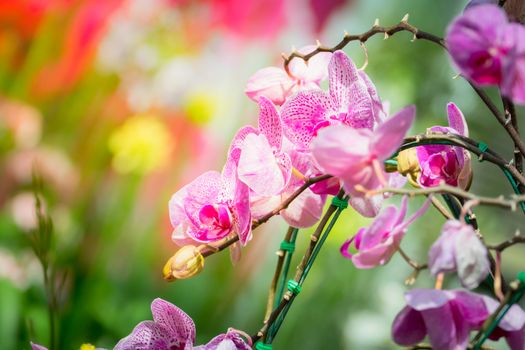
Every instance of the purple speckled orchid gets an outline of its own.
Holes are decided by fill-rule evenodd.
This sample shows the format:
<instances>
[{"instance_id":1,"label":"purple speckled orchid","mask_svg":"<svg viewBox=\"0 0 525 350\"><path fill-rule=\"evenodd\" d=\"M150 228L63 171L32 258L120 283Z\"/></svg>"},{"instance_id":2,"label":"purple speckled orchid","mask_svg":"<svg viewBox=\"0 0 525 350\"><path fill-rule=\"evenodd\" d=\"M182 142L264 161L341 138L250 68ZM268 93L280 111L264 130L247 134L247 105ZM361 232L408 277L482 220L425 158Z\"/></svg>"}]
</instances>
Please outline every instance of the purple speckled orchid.
<instances>
[{"instance_id":1,"label":"purple speckled orchid","mask_svg":"<svg viewBox=\"0 0 525 350\"><path fill-rule=\"evenodd\" d=\"M427 200L424 205L420 208L409 218L405 220L408 199L405 195L399 209L394 206L390 206L381 211L368 228L361 228L355 236L345 242L341 248L341 254L346 258L351 259L353 263L357 268L366 269L386 264L397 250L404 236L409 225L422 215L427 209L430 202ZM349 252L349 249L353 242L358 253L353 254Z\"/></svg>"},{"instance_id":2,"label":"purple speckled orchid","mask_svg":"<svg viewBox=\"0 0 525 350\"><path fill-rule=\"evenodd\" d=\"M190 350L194 349L205 350L248 350L252 348L244 341L235 330L229 330L226 334L222 334L211 340L208 344L194 347L195 337L195 326L193 320L183 311L174 305L162 299L158 298L151 303L151 309L153 317L153 321L144 321L138 324L134 329L131 334L119 341L114 350Z\"/></svg>"},{"instance_id":3,"label":"purple speckled orchid","mask_svg":"<svg viewBox=\"0 0 525 350\"><path fill-rule=\"evenodd\" d=\"M347 125L357 129L372 129L377 121L381 120L382 106L374 86L366 74L358 69L349 57L343 51L336 51L332 56L329 66L329 92L318 89L299 92L288 99L282 108L282 117L285 136L301 150L308 150L311 141L317 134L319 130L331 125Z\"/></svg>"},{"instance_id":4,"label":"purple speckled orchid","mask_svg":"<svg viewBox=\"0 0 525 350\"><path fill-rule=\"evenodd\" d=\"M457 271L458 275L463 286L470 289L476 288L486 277L490 270L490 264L488 260L487 250L478 237L472 226L468 225L464 222L457 220L448 220L443 226L440 237L432 246L429 252L429 265L430 271L435 277L438 273Z\"/></svg>"},{"instance_id":5,"label":"purple speckled orchid","mask_svg":"<svg viewBox=\"0 0 525 350\"><path fill-rule=\"evenodd\" d=\"M462 73L476 84L481 85L498 85L501 89L502 93L518 103L525 103L525 29L522 25L508 22L505 12L495 4L485 4L470 7L450 24L446 38L446 43L453 61Z\"/></svg>"},{"instance_id":6,"label":"purple speckled orchid","mask_svg":"<svg viewBox=\"0 0 525 350\"><path fill-rule=\"evenodd\" d=\"M249 188L237 178L236 171L237 167L235 155L230 155L221 173L214 171L209 171L201 175L173 195L169 203L170 220L173 227L172 240L179 245L191 244L196 242L205 243L215 242L235 232L239 235L239 240L244 246L251 238L251 216L249 206Z\"/></svg>"},{"instance_id":7,"label":"purple speckled orchid","mask_svg":"<svg viewBox=\"0 0 525 350\"><path fill-rule=\"evenodd\" d=\"M265 97L260 97L259 102L260 111L259 116L259 126L258 130L248 127L243 128L234 142L234 147L240 147L240 153L238 163L237 172L239 179L243 182L254 192L258 195L274 195L280 193L290 180L292 165L289 155L282 150L283 139L282 132L282 127L280 117L273 103Z\"/></svg>"},{"instance_id":8,"label":"purple speckled orchid","mask_svg":"<svg viewBox=\"0 0 525 350\"><path fill-rule=\"evenodd\" d=\"M483 323L495 309L499 303L491 298L460 290L454 290L448 291L432 289L414 289L405 294L407 305L395 318L392 328L392 338L399 346L412 346L421 342L427 335L430 343L434 349L449 350L466 349L469 341L469 333L473 330L480 329ZM496 330L489 339L498 339L502 336L506 337L507 342L512 350L523 350L525 335L525 314L519 306L514 305L505 316Z\"/></svg>"},{"instance_id":9,"label":"purple speckled orchid","mask_svg":"<svg viewBox=\"0 0 525 350\"><path fill-rule=\"evenodd\" d=\"M346 125L335 125L320 130L319 134L313 141L311 145L311 151L317 163L324 172L336 176L342 180L345 191L353 197L364 197L364 193L355 186L360 186L367 190L373 190L387 184L388 175L383 168L383 162L395 152L401 144L406 133L410 127L415 117L415 107L411 106L403 109L395 115L380 124L376 130L372 131L368 129L356 129Z\"/></svg>"},{"instance_id":10,"label":"purple speckled orchid","mask_svg":"<svg viewBox=\"0 0 525 350\"><path fill-rule=\"evenodd\" d=\"M267 98L277 105L282 105L289 96L300 90L318 88L321 81L325 79L327 75L327 67L332 55L331 53L320 53L311 58L307 63L300 59L293 59L289 65L289 70L292 76L289 76L284 69L275 67L269 67L261 69L251 76L247 84L245 91L248 97L257 102L263 97ZM306 54L314 50L317 47L309 45L297 50L301 53Z\"/></svg>"},{"instance_id":11,"label":"purple speckled orchid","mask_svg":"<svg viewBox=\"0 0 525 350\"><path fill-rule=\"evenodd\" d=\"M471 160L469 152L460 147L443 145L427 145L416 147L415 151L419 165L419 173L416 180L419 185L423 187L431 187L439 185L442 182L452 186L457 186L463 189L467 189L470 185L472 175ZM465 119L459 108L453 103L447 104L447 111L449 127L437 126L430 127L429 131L433 131L457 134L468 137L468 127Z\"/></svg>"}]
</instances>

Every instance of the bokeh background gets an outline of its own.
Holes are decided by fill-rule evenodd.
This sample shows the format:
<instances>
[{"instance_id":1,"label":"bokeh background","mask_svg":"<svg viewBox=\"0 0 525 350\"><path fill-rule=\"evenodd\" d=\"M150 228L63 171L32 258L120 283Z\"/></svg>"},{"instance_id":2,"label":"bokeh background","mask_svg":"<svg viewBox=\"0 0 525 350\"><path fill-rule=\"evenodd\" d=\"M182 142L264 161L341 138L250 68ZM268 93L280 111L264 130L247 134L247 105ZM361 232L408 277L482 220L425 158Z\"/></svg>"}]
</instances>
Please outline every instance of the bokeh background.
<instances>
[{"instance_id":1,"label":"bokeh background","mask_svg":"<svg viewBox=\"0 0 525 350\"><path fill-rule=\"evenodd\" d=\"M159 296L181 307L196 321L198 345L231 327L254 333L261 325L268 288L276 259L274 253L287 228L278 217L257 230L238 265L232 266L227 252L207 258L204 271L193 279L167 283L160 278L163 264L178 248L171 242L167 203L173 192L203 171L222 168L229 141L239 126L256 122L257 106L242 92L249 77L259 68L282 64L279 53L319 41L331 46L341 39L345 30L357 34L370 29L376 17L385 25L395 24L408 12L412 24L442 37L450 20L461 11L467 1L397 0L290 0L12 0L0 2L0 349L29 349L29 340L48 345L49 333L41 268L30 247L27 231L35 226L34 200L31 194L31 172L35 168L44 180L45 207L54 221L53 259L65 281L61 289L60 349L75 349L87 342L110 349L140 321L151 318L149 304ZM368 271L355 269L338 251L342 242L368 221L347 209L317 261L274 344L276 349L392 349L390 323L403 305L404 279L412 270L397 256L387 266ZM503 132L465 82L457 78L444 51L427 42L412 42L409 34L401 33L385 41L380 35L367 42L369 64L366 70L376 84L382 99L390 101L393 110L414 102L419 109L414 133L424 132L428 126L446 123L445 104L454 100L466 114L473 139L483 140L509 158L512 149ZM418 261L426 261L427 248L438 235L443 219L430 212L411 229L402 246ZM482 231L493 244L511 235L523 225L518 214L480 208L477 212ZM474 192L490 195L512 192L499 173L489 164L475 162ZM523 248L509 249L503 258L507 279L524 267ZM365 61L362 49L353 42L345 51L360 65ZM299 256L310 236L307 229L300 234L297 251ZM423 273L415 286L432 286L433 281ZM410 203L411 212L422 203L416 199ZM454 278L446 279L447 286L458 286Z\"/></svg>"}]
</instances>

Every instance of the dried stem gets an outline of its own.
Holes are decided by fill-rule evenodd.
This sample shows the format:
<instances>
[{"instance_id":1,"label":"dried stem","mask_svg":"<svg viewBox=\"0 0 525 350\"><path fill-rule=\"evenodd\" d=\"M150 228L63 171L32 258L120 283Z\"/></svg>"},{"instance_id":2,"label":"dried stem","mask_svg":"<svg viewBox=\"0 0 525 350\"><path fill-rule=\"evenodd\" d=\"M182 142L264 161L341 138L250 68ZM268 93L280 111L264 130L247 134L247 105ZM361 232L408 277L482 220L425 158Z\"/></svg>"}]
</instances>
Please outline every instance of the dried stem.
<instances>
[{"instance_id":1,"label":"dried stem","mask_svg":"<svg viewBox=\"0 0 525 350\"><path fill-rule=\"evenodd\" d=\"M412 197L420 195L439 194L450 194L464 199L477 200L481 204L501 207L515 211L517 206L521 202L525 202L525 195L513 195L506 199L502 196L496 197L490 197L478 196L469 192L467 192L457 187L455 187L445 184L440 184L442 185L427 188L413 189L386 187L374 190L365 191L367 196L372 196L381 193L388 193L408 195Z\"/></svg>"},{"instance_id":2,"label":"dried stem","mask_svg":"<svg viewBox=\"0 0 525 350\"><path fill-rule=\"evenodd\" d=\"M502 95L502 101L504 108L506 120L510 120L511 124L517 132L518 136L520 135L518 121L515 106L511 100L506 97ZM523 158L518 144L514 143L514 164L517 170L523 175ZM518 186L520 193L525 193L525 187L523 184L519 184Z\"/></svg>"},{"instance_id":3,"label":"dried stem","mask_svg":"<svg viewBox=\"0 0 525 350\"><path fill-rule=\"evenodd\" d=\"M445 44L443 39L430 33L425 32L408 23L408 15L406 15L398 24L388 27L384 27L379 25L377 20L371 29L359 35L351 35L346 33L341 41L336 45L332 47L328 47L322 46L319 42L316 49L306 54L302 54L295 50L287 56L283 54L284 64L284 68L289 75L293 76L289 70L289 64L294 58L298 58L308 62L309 59L321 52L334 52L342 49L351 42L356 41L364 43L373 36L377 34L384 34L385 39L399 32L409 32L413 34L414 39L421 39L433 42L445 48Z\"/></svg>"},{"instance_id":4,"label":"dried stem","mask_svg":"<svg viewBox=\"0 0 525 350\"><path fill-rule=\"evenodd\" d=\"M517 244L525 244L525 236L519 235L520 234L516 235L510 239L496 245L487 245L488 250L493 250L499 252L501 252L508 248Z\"/></svg>"}]
</instances>

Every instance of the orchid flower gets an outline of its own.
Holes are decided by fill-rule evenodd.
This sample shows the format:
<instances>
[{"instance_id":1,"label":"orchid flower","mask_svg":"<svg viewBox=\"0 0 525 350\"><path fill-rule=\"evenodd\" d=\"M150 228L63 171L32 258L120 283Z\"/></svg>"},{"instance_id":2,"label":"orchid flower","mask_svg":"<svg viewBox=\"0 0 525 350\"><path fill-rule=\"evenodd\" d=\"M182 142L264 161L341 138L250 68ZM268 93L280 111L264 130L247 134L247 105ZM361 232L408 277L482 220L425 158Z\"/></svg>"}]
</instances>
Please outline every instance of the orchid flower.
<instances>
[{"instance_id":1,"label":"orchid flower","mask_svg":"<svg viewBox=\"0 0 525 350\"><path fill-rule=\"evenodd\" d=\"M463 286L470 289L476 288L486 277L490 270L490 265L488 259L488 251L478 237L472 226L468 225L464 222L457 220L448 220L445 224L442 229L441 235L438 239L432 246L429 252L429 264L430 272L435 276L439 273L457 271L460 279Z\"/></svg>"},{"instance_id":2,"label":"orchid flower","mask_svg":"<svg viewBox=\"0 0 525 350\"><path fill-rule=\"evenodd\" d=\"M245 184L238 180L236 173L237 166L235 156L230 156L227 161L222 173L214 171L209 171L201 175L173 195L169 203L170 219L173 227L172 240L179 245L184 245L196 242L205 243L215 242L235 232L239 235L239 240L244 246L251 238L251 216L249 206L249 189Z\"/></svg>"},{"instance_id":3,"label":"orchid flower","mask_svg":"<svg viewBox=\"0 0 525 350\"><path fill-rule=\"evenodd\" d=\"M399 210L394 206L390 206L384 209L374 220L368 228L362 228L350 239L343 244L340 250L342 255L346 258L351 259L353 263L357 268L366 269L386 264L398 249L409 225L422 215L427 209L430 202L427 200L424 205L420 208L409 218L405 220L408 198L404 196ZM357 250L356 254L349 253L348 250L353 242Z\"/></svg>"},{"instance_id":4,"label":"orchid flower","mask_svg":"<svg viewBox=\"0 0 525 350\"><path fill-rule=\"evenodd\" d=\"M220 335L205 345L194 347L195 337L195 326L193 320L183 311L174 305L162 299L158 298L151 303L151 309L153 316L153 321L143 321L136 326L131 334L119 341L114 350L190 350L194 349L207 350L248 350L250 348L235 331L230 331L226 334Z\"/></svg>"},{"instance_id":5,"label":"orchid flower","mask_svg":"<svg viewBox=\"0 0 525 350\"><path fill-rule=\"evenodd\" d=\"M314 140L311 146L312 153L317 163L324 172L335 176L342 180L345 191L352 196L363 197L364 193L360 190L359 186L367 190L372 190L387 185L387 175L384 171L382 164L387 159L399 148L407 131L410 127L415 117L415 107L408 107L403 109L395 115L379 125L375 131L364 129L355 129L346 125L338 125L324 128Z\"/></svg>"},{"instance_id":6,"label":"orchid flower","mask_svg":"<svg viewBox=\"0 0 525 350\"><path fill-rule=\"evenodd\" d=\"M432 348L443 350L452 350L465 349L468 345L470 331L480 329L483 323L497 307L499 303L491 298L460 290L447 291L434 289L413 289L405 294L407 305L395 318L392 328L392 338L399 346L412 346L421 342L427 335ZM525 313L518 305L513 305L509 311L502 320L497 329L491 334L490 339L498 339L504 335L509 345L512 350L522 350L525 343Z\"/></svg>"},{"instance_id":7,"label":"orchid flower","mask_svg":"<svg viewBox=\"0 0 525 350\"><path fill-rule=\"evenodd\" d=\"M290 180L292 164L289 155L282 150L283 137L282 136L282 128L279 114L272 102L265 97L260 97L259 102L260 111L259 118L259 129L242 128L242 143L237 145L240 141L234 142L234 145L241 148L238 163L237 173L240 180L246 184L252 191L259 195L274 195L280 193Z\"/></svg>"},{"instance_id":8,"label":"orchid flower","mask_svg":"<svg viewBox=\"0 0 525 350\"><path fill-rule=\"evenodd\" d=\"M375 123L381 120L382 106L374 86L364 72L358 70L350 58L343 51L336 51L331 58L329 66L329 92L317 89L299 92L287 100L281 111L285 136L301 150L308 150L310 143L320 129L332 125L347 125L357 129L372 129Z\"/></svg>"},{"instance_id":9,"label":"orchid flower","mask_svg":"<svg viewBox=\"0 0 525 350\"><path fill-rule=\"evenodd\" d=\"M338 180L334 182L332 178L321 182L314 188L310 187L305 190L286 208L279 213L289 225L299 228L305 228L314 225L321 218L327 195L337 193L340 186ZM304 184L304 180L292 175L288 184L280 194L272 196L258 196L252 194L250 199L253 218L258 218L273 210L289 197L300 187ZM287 143L286 149L290 156L293 167L299 172L307 176L315 176L319 174L319 170L315 168L310 154L301 152L294 149Z\"/></svg>"},{"instance_id":10,"label":"orchid flower","mask_svg":"<svg viewBox=\"0 0 525 350\"><path fill-rule=\"evenodd\" d=\"M415 186L430 187L437 186L443 183L453 186L457 186L463 189L468 189L472 179L472 171L470 153L461 147L444 145L425 145L403 150L398 157L398 168L401 173L407 175ZM434 126L428 129L429 132L438 132L448 134L456 134L469 137L468 128L465 118L459 108L453 103L447 104L447 110L449 126Z\"/></svg>"},{"instance_id":11,"label":"orchid flower","mask_svg":"<svg viewBox=\"0 0 525 350\"><path fill-rule=\"evenodd\" d=\"M452 59L463 75L476 84L481 85L498 85L504 95L521 104L525 104L525 29L521 24L509 23L505 13L499 6L492 4L485 4L470 7L460 16L450 24L446 38L446 43Z\"/></svg>"},{"instance_id":12,"label":"orchid flower","mask_svg":"<svg viewBox=\"0 0 525 350\"><path fill-rule=\"evenodd\" d=\"M302 90L318 88L321 81L327 78L327 67L332 55L331 53L320 53L313 57L306 63L302 60L297 58L292 60L289 65L290 77L283 68L271 67L263 68L250 77L246 87L245 92L252 100L259 102L261 97L266 97L274 103L279 106L283 104L287 98L296 92ZM317 48L314 46L306 46L297 51L301 53L306 54Z\"/></svg>"}]
</instances>

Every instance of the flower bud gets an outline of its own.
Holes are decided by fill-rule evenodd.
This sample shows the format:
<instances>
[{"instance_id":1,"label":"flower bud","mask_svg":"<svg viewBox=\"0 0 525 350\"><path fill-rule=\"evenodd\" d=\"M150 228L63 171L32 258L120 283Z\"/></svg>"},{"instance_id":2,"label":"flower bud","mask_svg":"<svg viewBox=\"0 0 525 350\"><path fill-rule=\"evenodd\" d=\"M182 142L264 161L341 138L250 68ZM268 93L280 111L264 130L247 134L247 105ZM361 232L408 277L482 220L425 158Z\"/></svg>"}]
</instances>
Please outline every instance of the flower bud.
<instances>
[{"instance_id":1,"label":"flower bud","mask_svg":"<svg viewBox=\"0 0 525 350\"><path fill-rule=\"evenodd\" d=\"M397 169L400 174L407 177L407 178L412 185L416 187L420 187L417 180L421 170L416 152L416 148L410 148L400 152L397 158Z\"/></svg>"},{"instance_id":2,"label":"flower bud","mask_svg":"<svg viewBox=\"0 0 525 350\"><path fill-rule=\"evenodd\" d=\"M203 269L204 263L204 258L198 248L192 245L186 245L180 249L168 260L163 269L163 278L168 281L173 281L177 279L184 279L192 277L199 273Z\"/></svg>"}]
</instances>

